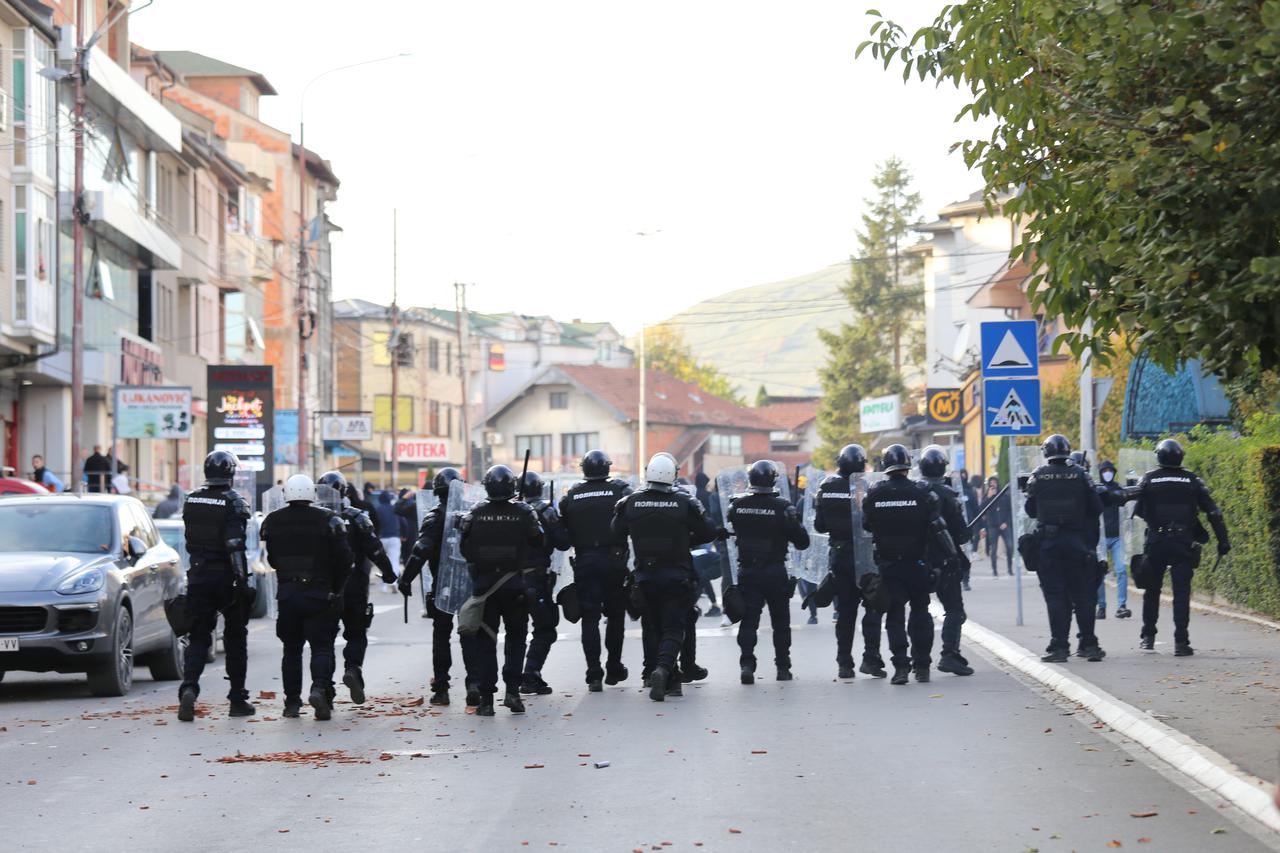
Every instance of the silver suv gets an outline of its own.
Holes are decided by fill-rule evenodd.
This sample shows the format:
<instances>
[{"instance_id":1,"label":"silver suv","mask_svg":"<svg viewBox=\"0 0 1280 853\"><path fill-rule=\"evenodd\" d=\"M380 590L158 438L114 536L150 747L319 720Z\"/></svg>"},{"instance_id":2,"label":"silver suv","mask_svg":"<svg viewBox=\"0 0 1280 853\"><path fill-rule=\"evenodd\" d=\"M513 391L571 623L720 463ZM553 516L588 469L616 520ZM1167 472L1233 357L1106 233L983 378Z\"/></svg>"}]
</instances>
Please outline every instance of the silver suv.
<instances>
[{"instance_id":1,"label":"silver suv","mask_svg":"<svg viewBox=\"0 0 1280 853\"><path fill-rule=\"evenodd\" d=\"M11 670L87 673L90 690L97 696L122 696L131 688L135 660L146 663L157 680L181 679L183 643L174 635L166 619L163 603L181 592L184 580L178 553L162 539L142 503L129 495L61 495L10 497L0 500L0 676Z\"/></svg>"}]
</instances>

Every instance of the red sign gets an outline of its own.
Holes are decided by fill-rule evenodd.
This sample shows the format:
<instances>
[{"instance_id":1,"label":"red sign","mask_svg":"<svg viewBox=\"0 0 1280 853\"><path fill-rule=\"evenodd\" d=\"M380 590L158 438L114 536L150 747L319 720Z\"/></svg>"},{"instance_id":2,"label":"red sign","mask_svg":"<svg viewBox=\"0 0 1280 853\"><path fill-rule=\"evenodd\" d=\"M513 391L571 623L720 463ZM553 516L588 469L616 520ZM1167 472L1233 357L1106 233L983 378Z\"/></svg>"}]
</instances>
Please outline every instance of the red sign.
<instances>
[{"instance_id":1,"label":"red sign","mask_svg":"<svg viewBox=\"0 0 1280 853\"><path fill-rule=\"evenodd\" d=\"M418 437L403 437L397 442L394 457L391 451L391 443L389 439L384 444L384 455L388 462L395 461L411 463L430 463L451 461L451 442L445 439Z\"/></svg>"}]
</instances>

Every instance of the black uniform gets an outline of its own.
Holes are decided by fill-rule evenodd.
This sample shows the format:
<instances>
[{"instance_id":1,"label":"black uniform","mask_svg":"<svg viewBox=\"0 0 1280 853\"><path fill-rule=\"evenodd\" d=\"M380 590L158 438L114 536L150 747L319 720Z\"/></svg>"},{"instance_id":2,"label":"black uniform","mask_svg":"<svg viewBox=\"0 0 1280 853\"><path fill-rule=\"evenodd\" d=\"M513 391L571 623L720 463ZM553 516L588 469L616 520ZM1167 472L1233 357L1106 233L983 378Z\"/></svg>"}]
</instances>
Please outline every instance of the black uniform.
<instances>
[{"instance_id":1,"label":"black uniform","mask_svg":"<svg viewBox=\"0 0 1280 853\"><path fill-rule=\"evenodd\" d=\"M373 616L372 607L369 601L369 586L368 563L372 563L379 569L383 583L392 583L397 578L368 513L348 504L339 514L346 525L349 546L354 564L344 586L341 619L343 636L346 641L343 654L345 668L359 670L363 665L368 643L368 632Z\"/></svg>"},{"instance_id":2,"label":"black uniform","mask_svg":"<svg viewBox=\"0 0 1280 853\"><path fill-rule=\"evenodd\" d=\"M829 567L836 584L836 605L839 612L836 627L837 649L837 664L841 667L853 668L853 641L859 602L865 607L862 625L864 671L884 668L881 652L881 629L883 614L869 607L863 598L858 582L858 574L869 570L870 566L857 566L852 501L858 498L850 490L850 477L833 475L821 482L815 503L814 530L829 535Z\"/></svg>"},{"instance_id":3,"label":"black uniform","mask_svg":"<svg viewBox=\"0 0 1280 853\"><path fill-rule=\"evenodd\" d=\"M1087 473L1078 466L1056 459L1038 467L1027 485L1026 514L1037 520L1038 552L1037 571L1049 618L1051 638L1047 653L1068 653L1071 618L1074 609L1082 651L1098 649L1095 631L1097 584L1096 546L1102 505Z\"/></svg>"},{"instance_id":4,"label":"black uniform","mask_svg":"<svg viewBox=\"0 0 1280 853\"><path fill-rule=\"evenodd\" d=\"M522 577L532 630L524 667L525 676L539 678L551 645L556 641L559 621L559 610L553 596L556 578L550 570L553 551L568 551L571 544L569 534L552 503L538 500L528 503L537 516L544 534L542 544L530 550L527 564Z\"/></svg>"},{"instance_id":5,"label":"black uniform","mask_svg":"<svg viewBox=\"0 0 1280 853\"><path fill-rule=\"evenodd\" d=\"M354 560L348 540L347 526L341 517L329 510L303 501L296 501L270 514L264 521L261 537L267 548L268 560L276 572L278 583L277 635L283 643L282 680L286 703L300 701L302 685L302 654L304 642L310 649L311 694L321 691L330 703L334 695L333 678L335 667L334 642L337 630L337 618L342 606L342 592Z\"/></svg>"},{"instance_id":6,"label":"black uniform","mask_svg":"<svg viewBox=\"0 0 1280 853\"><path fill-rule=\"evenodd\" d=\"M762 609L768 606L773 635L776 668L780 671L789 670L791 637L789 603L795 585L785 570L788 543L802 550L808 548L810 539L791 503L777 494L750 494L732 499L727 517L737 544L739 569L738 584L746 611L738 627L741 666L754 672L757 662L754 654Z\"/></svg>"},{"instance_id":7,"label":"black uniform","mask_svg":"<svg viewBox=\"0 0 1280 853\"><path fill-rule=\"evenodd\" d=\"M889 590L890 604L885 623L893 664L898 671L912 666L918 673L930 667L934 632L933 621L928 611L930 595L934 590L935 577L929 562L929 550L941 519L938 498L926 484L909 480L904 472L896 472L872 488L862 503L864 528L874 536L876 564ZM908 604L910 608L909 620L906 614Z\"/></svg>"},{"instance_id":8,"label":"black uniform","mask_svg":"<svg viewBox=\"0 0 1280 853\"><path fill-rule=\"evenodd\" d=\"M581 635L586 664L586 679L588 683L601 680L607 673L601 667L601 641L599 623L602 617L607 619L604 641L608 669L615 675L621 671L626 614L626 595L624 588L627 571L628 548L625 537L619 538L612 532L611 523L617 503L633 491L628 483L614 478L589 480L572 487L559 502L559 514L574 549L574 577L581 613Z\"/></svg>"},{"instance_id":9,"label":"black uniform","mask_svg":"<svg viewBox=\"0 0 1280 853\"><path fill-rule=\"evenodd\" d=\"M441 555L445 539L447 511L446 503L444 498L425 515L399 583L402 592L409 590L413 581L418 578L424 565L429 566L432 582L427 601L427 612L433 623L432 653L433 673L431 684L433 693L447 693L450 683L450 671L452 662L451 643L454 621L453 615L437 608L434 600L439 588ZM460 638L466 671L471 671L466 660L473 638Z\"/></svg>"},{"instance_id":10,"label":"black uniform","mask_svg":"<svg viewBox=\"0 0 1280 853\"><path fill-rule=\"evenodd\" d=\"M473 661L463 661L476 670L467 673L489 705L497 689L498 673L496 637L500 622L505 625L504 661L501 674L507 693L517 693L520 687L526 644L528 609L520 574L528 562L529 549L542 545L543 536L536 514L527 504L515 501L490 499L477 503L462 520L461 553L467 559L475 595L488 594L484 609L484 628L475 635Z\"/></svg>"},{"instance_id":11,"label":"black uniform","mask_svg":"<svg viewBox=\"0 0 1280 853\"><path fill-rule=\"evenodd\" d=\"M1189 604L1193 571L1199 563L1201 546L1208 542L1208 535L1199 519L1199 512L1205 514L1214 530L1220 555L1230 549L1225 523L1204 482L1193 473L1178 467L1153 469L1142 478L1134 514L1146 520L1148 527L1143 557L1146 562L1146 572L1151 579L1144 592L1142 638L1153 639L1156 635L1161 589L1167 571L1172 581L1174 633L1175 644L1189 645Z\"/></svg>"},{"instance_id":12,"label":"black uniform","mask_svg":"<svg viewBox=\"0 0 1280 853\"><path fill-rule=\"evenodd\" d=\"M248 572L245 551L250 509L244 498L229 486L208 484L187 496L182 511L190 567L187 577L187 596L192 628L184 655L184 672L180 692L187 687L199 692L199 680L204 668L219 613L224 617L223 641L226 653L226 672L231 685L228 699L246 701L249 693L244 689L247 666L247 622L252 594L248 587Z\"/></svg>"},{"instance_id":13,"label":"black uniform","mask_svg":"<svg viewBox=\"0 0 1280 853\"><path fill-rule=\"evenodd\" d=\"M953 656L967 664L960 652L960 644L962 627L967 618L964 608L962 589L962 582L967 573L969 561L961 547L970 541L970 530L966 522L964 506L945 478L926 478L925 482L939 500L939 511L958 553L952 559L934 550L930 553L931 564L939 574L937 596L945 611L941 633L943 658Z\"/></svg>"},{"instance_id":14,"label":"black uniform","mask_svg":"<svg viewBox=\"0 0 1280 853\"><path fill-rule=\"evenodd\" d=\"M669 674L676 673L676 660L684 646L691 606L699 589L692 562L691 546L715 540L718 532L695 498L678 489L651 486L626 497L617 503L611 526L614 535L622 542L629 536L635 551L635 577L644 600L645 611L654 621L656 631L660 635L656 664Z\"/></svg>"}]
</instances>

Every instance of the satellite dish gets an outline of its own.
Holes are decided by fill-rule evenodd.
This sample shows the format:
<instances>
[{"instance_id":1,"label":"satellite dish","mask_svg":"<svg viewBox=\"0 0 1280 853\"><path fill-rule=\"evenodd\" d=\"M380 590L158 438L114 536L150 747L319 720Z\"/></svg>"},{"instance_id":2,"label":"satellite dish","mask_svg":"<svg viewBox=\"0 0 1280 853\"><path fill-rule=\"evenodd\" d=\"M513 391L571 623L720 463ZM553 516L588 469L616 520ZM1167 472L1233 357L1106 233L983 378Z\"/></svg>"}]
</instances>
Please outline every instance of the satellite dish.
<instances>
[{"instance_id":1,"label":"satellite dish","mask_svg":"<svg viewBox=\"0 0 1280 853\"><path fill-rule=\"evenodd\" d=\"M962 365L965 361L965 356L970 347L971 328L972 324L968 322L963 322L958 329L952 355L952 361Z\"/></svg>"}]
</instances>

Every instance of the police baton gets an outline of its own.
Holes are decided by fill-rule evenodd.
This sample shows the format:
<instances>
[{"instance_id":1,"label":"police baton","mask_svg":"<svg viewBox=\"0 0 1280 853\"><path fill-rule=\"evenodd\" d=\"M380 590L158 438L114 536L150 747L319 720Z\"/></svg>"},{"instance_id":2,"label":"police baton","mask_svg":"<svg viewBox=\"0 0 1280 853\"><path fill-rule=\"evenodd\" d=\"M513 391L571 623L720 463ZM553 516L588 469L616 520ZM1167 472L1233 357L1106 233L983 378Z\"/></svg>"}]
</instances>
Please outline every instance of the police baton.
<instances>
[{"instance_id":1,"label":"police baton","mask_svg":"<svg viewBox=\"0 0 1280 853\"><path fill-rule=\"evenodd\" d=\"M520 479L517 485L517 499L523 498L523 492L525 477L528 471L531 453L531 448L527 448L524 457L522 470Z\"/></svg>"},{"instance_id":2,"label":"police baton","mask_svg":"<svg viewBox=\"0 0 1280 853\"><path fill-rule=\"evenodd\" d=\"M403 618L404 624L408 624L408 605L409 595L404 593L403 598Z\"/></svg>"},{"instance_id":3,"label":"police baton","mask_svg":"<svg viewBox=\"0 0 1280 853\"><path fill-rule=\"evenodd\" d=\"M986 505L982 507L972 521L968 522L967 527L971 528L979 522L986 513L1009 489L1012 484L1006 484Z\"/></svg>"}]
</instances>

